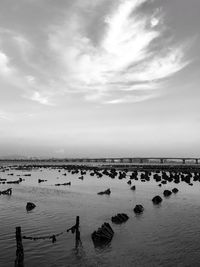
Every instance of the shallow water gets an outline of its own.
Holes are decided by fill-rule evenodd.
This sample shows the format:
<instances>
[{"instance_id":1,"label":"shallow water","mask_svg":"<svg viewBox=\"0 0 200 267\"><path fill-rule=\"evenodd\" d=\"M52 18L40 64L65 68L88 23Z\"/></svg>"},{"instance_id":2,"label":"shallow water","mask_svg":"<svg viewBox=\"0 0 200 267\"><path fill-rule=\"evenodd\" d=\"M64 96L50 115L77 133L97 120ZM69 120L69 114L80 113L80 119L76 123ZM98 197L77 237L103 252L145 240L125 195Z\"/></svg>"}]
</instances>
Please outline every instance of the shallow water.
<instances>
[{"instance_id":1,"label":"shallow water","mask_svg":"<svg viewBox=\"0 0 200 267\"><path fill-rule=\"evenodd\" d=\"M136 186L136 191L131 191L126 179L119 180L118 178L112 179L106 176L99 179L95 176L90 176L88 171L83 181L78 179L81 174L71 174L63 175L67 170L47 169L35 169L31 171L11 170L4 172L0 172L0 178L5 178L9 180L17 180L19 176L26 179L21 184L0 185L0 190L12 187L14 193L10 196L0 195L0 267L14 266L16 249L15 236L15 226L21 226L23 235L32 236L49 235L60 232L74 225L76 216L80 215L80 219L82 247L75 249L74 236L70 233L65 233L57 238L57 242L52 244L50 240L23 240L25 259L25 266L49 266L92 266L188 266L200 266L200 196L200 183L195 181L193 187L183 182L179 184L169 183L160 188L152 178L150 182L133 181ZM106 221L110 223L115 233L111 245L100 249L95 248L91 239L91 233ZM179 188L179 192L163 199L162 205L153 206L151 199L157 194L162 195L164 189L171 189L175 187ZM128 214L130 218L127 222L121 225L112 224L110 217L122 212ZM142 204L145 209L143 214L139 216L134 215L133 209L136 204ZM34 202L37 207L27 214L25 207L28 201ZM106 189L111 188L111 196L101 196L96 193ZM72 185L55 187L54 183L62 183L71 181ZM38 178L48 180L47 182L38 184ZM21 176L30 172L32 176ZM9 177L10 172L15 174Z\"/></svg>"}]
</instances>

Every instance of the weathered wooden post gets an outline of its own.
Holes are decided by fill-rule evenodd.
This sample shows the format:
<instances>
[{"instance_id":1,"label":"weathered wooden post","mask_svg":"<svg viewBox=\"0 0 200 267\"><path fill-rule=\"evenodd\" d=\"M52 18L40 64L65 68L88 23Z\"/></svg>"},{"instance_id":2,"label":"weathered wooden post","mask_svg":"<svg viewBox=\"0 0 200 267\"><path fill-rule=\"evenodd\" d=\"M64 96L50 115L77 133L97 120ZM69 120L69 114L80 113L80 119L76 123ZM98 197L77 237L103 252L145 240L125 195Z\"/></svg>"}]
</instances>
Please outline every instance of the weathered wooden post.
<instances>
[{"instance_id":1,"label":"weathered wooden post","mask_svg":"<svg viewBox=\"0 0 200 267\"><path fill-rule=\"evenodd\" d=\"M79 244L80 240L80 236L79 225L79 216L76 217L75 233L76 247L77 248Z\"/></svg>"},{"instance_id":2,"label":"weathered wooden post","mask_svg":"<svg viewBox=\"0 0 200 267\"><path fill-rule=\"evenodd\" d=\"M16 243L17 247L16 252L15 267L24 267L24 254L22 240L21 231L21 227L16 227Z\"/></svg>"}]
</instances>

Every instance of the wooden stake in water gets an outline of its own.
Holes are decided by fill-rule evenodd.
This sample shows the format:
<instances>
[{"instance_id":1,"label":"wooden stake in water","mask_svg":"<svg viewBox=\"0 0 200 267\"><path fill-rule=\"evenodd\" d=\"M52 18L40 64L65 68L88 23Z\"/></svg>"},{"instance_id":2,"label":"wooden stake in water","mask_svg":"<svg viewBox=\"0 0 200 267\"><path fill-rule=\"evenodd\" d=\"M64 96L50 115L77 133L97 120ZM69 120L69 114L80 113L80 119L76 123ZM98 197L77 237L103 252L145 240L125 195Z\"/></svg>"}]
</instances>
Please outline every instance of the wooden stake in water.
<instances>
[{"instance_id":1,"label":"wooden stake in water","mask_svg":"<svg viewBox=\"0 0 200 267\"><path fill-rule=\"evenodd\" d=\"M21 227L16 227L16 243L17 247L16 254L15 267L24 267L24 254L22 240L21 231Z\"/></svg>"},{"instance_id":2,"label":"wooden stake in water","mask_svg":"<svg viewBox=\"0 0 200 267\"><path fill-rule=\"evenodd\" d=\"M76 249L78 246L80 241L80 237L79 224L79 216L77 216L76 219L76 228L75 233L76 245Z\"/></svg>"}]
</instances>

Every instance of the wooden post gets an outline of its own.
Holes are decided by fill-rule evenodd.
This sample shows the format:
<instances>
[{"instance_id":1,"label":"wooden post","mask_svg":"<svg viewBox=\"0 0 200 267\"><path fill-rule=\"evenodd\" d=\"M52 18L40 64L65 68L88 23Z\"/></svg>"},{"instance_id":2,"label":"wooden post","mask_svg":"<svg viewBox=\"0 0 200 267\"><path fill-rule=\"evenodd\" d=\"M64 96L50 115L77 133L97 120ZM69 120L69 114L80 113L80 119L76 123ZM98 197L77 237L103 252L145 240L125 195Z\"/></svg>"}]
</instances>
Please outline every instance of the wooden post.
<instances>
[{"instance_id":1,"label":"wooden post","mask_svg":"<svg viewBox=\"0 0 200 267\"><path fill-rule=\"evenodd\" d=\"M24 254L22 240L21 231L21 227L16 227L16 242L17 248L16 252L15 267L24 267Z\"/></svg>"},{"instance_id":2,"label":"wooden post","mask_svg":"<svg viewBox=\"0 0 200 267\"><path fill-rule=\"evenodd\" d=\"M80 241L80 237L79 224L79 216L77 216L76 219L76 226L75 235L76 245L76 249L78 246Z\"/></svg>"}]
</instances>

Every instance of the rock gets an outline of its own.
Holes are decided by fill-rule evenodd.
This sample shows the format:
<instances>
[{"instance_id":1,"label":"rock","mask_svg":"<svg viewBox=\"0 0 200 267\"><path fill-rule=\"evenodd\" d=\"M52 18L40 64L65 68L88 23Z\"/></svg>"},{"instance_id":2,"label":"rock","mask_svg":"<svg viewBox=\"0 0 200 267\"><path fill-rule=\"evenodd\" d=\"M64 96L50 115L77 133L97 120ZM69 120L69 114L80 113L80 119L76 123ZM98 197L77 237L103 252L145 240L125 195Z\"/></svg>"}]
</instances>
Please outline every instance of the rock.
<instances>
[{"instance_id":1,"label":"rock","mask_svg":"<svg viewBox=\"0 0 200 267\"><path fill-rule=\"evenodd\" d=\"M163 195L166 197L170 196L172 193L170 190L164 190Z\"/></svg>"},{"instance_id":2,"label":"rock","mask_svg":"<svg viewBox=\"0 0 200 267\"><path fill-rule=\"evenodd\" d=\"M127 183L127 184L131 185L131 181L130 179Z\"/></svg>"},{"instance_id":3,"label":"rock","mask_svg":"<svg viewBox=\"0 0 200 267\"><path fill-rule=\"evenodd\" d=\"M71 183L72 182L69 182L61 184L59 183L54 185L57 186L63 186L61 185L65 186L69 185L70 187Z\"/></svg>"},{"instance_id":4,"label":"rock","mask_svg":"<svg viewBox=\"0 0 200 267\"><path fill-rule=\"evenodd\" d=\"M161 180L161 176L159 176L156 172L153 177L156 181L156 182L160 182Z\"/></svg>"},{"instance_id":5,"label":"rock","mask_svg":"<svg viewBox=\"0 0 200 267\"><path fill-rule=\"evenodd\" d=\"M43 179L38 179L38 183L44 182L48 181Z\"/></svg>"},{"instance_id":6,"label":"rock","mask_svg":"<svg viewBox=\"0 0 200 267\"><path fill-rule=\"evenodd\" d=\"M28 211L30 211L36 207L36 205L35 204L31 202L27 202L26 209Z\"/></svg>"},{"instance_id":7,"label":"rock","mask_svg":"<svg viewBox=\"0 0 200 267\"><path fill-rule=\"evenodd\" d=\"M19 184L20 182L20 180L15 180L17 181L7 181L7 184Z\"/></svg>"},{"instance_id":8,"label":"rock","mask_svg":"<svg viewBox=\"0 0 200 267\"><path fill-rule=\"evenodd\" d=\"M114 232L109 223L104 223L98 230L93 232L91 235L91 237L95 246L103 246L111 242L112 238L113 238Z\"/></svg>"},{"instance_id":9,"label":"rock","mask_svg":"<svg viewBox=\"0 0 200 267\"><path fill-rule=\"evenodd\" d=\"M155 196L152 200L153 203L156 204L160 204L162 202L162 198L161 197L157 195L158 196Z\"/></svg>"},{"instance_id":10,"label":"rock","mask_svg":"<svg viewBox=\"0 0 200 267\"><path fill-rule=\"evenodd\" d=\"M136 191L136 186L134 184L130 189L134 191L135 189Z\"/></svg>"},{"instance_id":11,"label":"rock","mask_svg":"<svg viewBox=\"0 0 200 267\"><path fill-rule=\"evenodd\" d=\"M10 188L6 190L0 191L0 196L1 194L4 195L12 195L12 188Z\"/></svg>"},{"instance_id":12,"label":"rock","mask_svg":"<svg viewBox=\"0 0 200 267\"><path fill-rule=\"evenodd\" d=\"M111 220L113 223L120 224L126 222L129 218L127 214L121 213L122 214L117 214L117 215L112 217Z\"/></svg>"},{"instance_id":13,"label":"rock","mask_svg":"<svg viewBox=\"0 0 200 267\"><path fill-rule=\"evenodd\" d=\"M172 191L172 192L176 194L179 190L177 188L173 188Z\"/></svg>"},{"instance_id":14,"label":"rock","mask_svg":"<svg viewBox=\"0 0 200 267\"><path fill-rule=\"evenodd\" d=\"M60 184L66 186L68 186L66 185L71 186L71 182L67 182L67 183Z\"/></svg>"},{"instance_id":15,"label":"rock","mask_svg":"<svg viewBox=\"0 0 200 267\"><path fill-rule=\"evenodd\" d=\"M139 214L143 212L144 211L144 207L142 205L138 204L138 206L137 204L133 210L136 214Z\"/></svg>"},{"instance_id":16,"label":"rock","mask_svg":"<svg viewBox=\"0 0 200 267\"><path fill-rule=\"evenodd\" d=\"M96 194L101 195L105 194L110 195L111 194L111 190L109 189L107 189L107 190L99 192L99 193Z\"/></svg>"}]
</instances>

